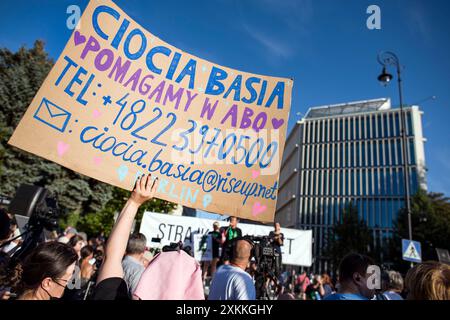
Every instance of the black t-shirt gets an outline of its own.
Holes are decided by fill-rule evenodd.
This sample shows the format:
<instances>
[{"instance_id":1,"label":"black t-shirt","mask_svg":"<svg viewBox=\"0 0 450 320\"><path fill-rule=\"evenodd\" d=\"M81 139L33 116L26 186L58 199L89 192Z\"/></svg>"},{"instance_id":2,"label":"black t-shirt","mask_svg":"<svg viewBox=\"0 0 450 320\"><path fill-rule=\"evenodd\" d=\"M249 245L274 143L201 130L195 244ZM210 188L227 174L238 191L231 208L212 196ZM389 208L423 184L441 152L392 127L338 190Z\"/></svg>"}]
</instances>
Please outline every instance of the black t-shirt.
<instances>
[{"instance_id":1,"label":"black t-shirt","mask_svg":"<svg viewBox=\"0 0 450 320\"><path fill-rule=\"evenodd\" d=\"M212 250L213 258L215 258L219 257L219 250L221 239L221 235L219 231L212 231L208 233L211 235L212 239Z\"/></svg>"},{"instance_id":2,"label":"black t-shirt","mask_svg":"<svg viewBox=\"0 0 450 320\"><path fill-rule=\"evenodd\" d=\"M95 289L94 288L93 300L130 300L128 293L128 288L126 283L123 279L118 277L110 278L105 279L98 283Z\"/></svg>"},{"instance_id":3,"label":"black t-shirt","mask_svg":"<svg viewBox=\"0 0 450 320\"><path fill-rule=\"evenodd\" d=\"M281 246L277 243L279 242L274 242L274 246L276 250L278 250L279 253L281 253ZM275 237L275 232L273 231L272 230L269 234L270 239ZM279 234L282 241L284 242L284 235L285 234L281 233Z\"/></svg>"}]
</instances>

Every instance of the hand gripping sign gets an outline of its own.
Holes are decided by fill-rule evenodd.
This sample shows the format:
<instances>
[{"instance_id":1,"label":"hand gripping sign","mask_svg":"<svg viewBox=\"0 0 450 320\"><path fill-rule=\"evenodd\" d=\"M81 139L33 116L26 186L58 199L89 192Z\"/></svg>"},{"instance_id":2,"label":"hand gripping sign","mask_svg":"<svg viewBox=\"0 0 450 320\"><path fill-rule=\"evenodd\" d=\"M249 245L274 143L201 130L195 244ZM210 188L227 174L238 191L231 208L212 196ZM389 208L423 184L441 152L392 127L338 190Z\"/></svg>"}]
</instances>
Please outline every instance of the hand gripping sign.
<instances>
[{"instance_id":1,"label":"hand gripping sign","mask_svg":"<svg viewBox=\"0 0 450 320\"><path fill-rule=\"evenodd\" d=\"M110 184L131 190L137 176L150 172L160 179L156 197L194 208L261 221L272 221L275 209L280 165L284 145L293 84L291 79L256 75L224 67L188 54L164 42L141 27L109 0L96 0L89 3L80 21L80 28L73 33L64 50L33 100L10 140L10 144L60 164L70 169Z\"/></svg>"}]
</instances>

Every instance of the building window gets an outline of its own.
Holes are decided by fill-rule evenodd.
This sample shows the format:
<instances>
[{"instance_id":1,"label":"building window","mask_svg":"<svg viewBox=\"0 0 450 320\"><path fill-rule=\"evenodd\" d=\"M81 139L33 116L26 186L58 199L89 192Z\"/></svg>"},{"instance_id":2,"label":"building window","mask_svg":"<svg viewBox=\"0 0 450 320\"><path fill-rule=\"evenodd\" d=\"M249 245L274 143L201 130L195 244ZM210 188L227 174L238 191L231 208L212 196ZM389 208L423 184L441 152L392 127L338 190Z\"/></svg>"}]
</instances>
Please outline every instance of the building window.
<instances>
[{"instance_id":1,"label":"building window","mask_svg":"<svg viewBox=\"0 0 450 320\"><path fill-rule=\"evenodd\" d=\"M355 139L358 140L360 139L360 117L356 117L358 118L355 118Z\"/></svg>"},{"instance_id":2,"label":"building window","mask_svg":"<svg viewBox=\"0 0 450 320\"><path fill-rule=\"evenodd\" d=\"M399 182L398 180L399 184L399 193L400 195L404 195L405 192L404 187L404 183L403 168L399 168L398 174Z\"/></svg>"},{"instance_id":3,"label":"building window","mask_svg":"<svg viewBox=\"0 0 450 320\"><path fill-rule=\"evenodd\" d=\"M373 180L374 170L372 169L368 171L368 195L370 196L374 195L373 182Z\"/></svg>"},{"instance_id":4,"label":"building window","mask_svg":"<svg viewBox=\"0 0 450 320\"><path fill-rule=\"evenodd\" d=\"M361 144L361 159L362 161L360 165L361 167L365 167L367 166L366 159L366 143L367 143L366 141L362 141Z\"/></svg>"},{"instance_id":5,"label":"building window","mask_svg":"<svg viewBox=\"0 0 450 320\"><path fill-rule=\"evenodd\" d=\"M377 136L377 130L376 115L374 115L370 118L372 118L372 134L371 138L377 138L378 134Z\"/></svg>"},{"instance_id":6,"label":"building window","mask_svg":"<svg viewBox=\"0 0 450 320\"><path fill-rule=\"evenodd\" d=\"M355 152L355 161L354 166L356 167L360 167L361 165L360 160L361 162L360 153L360 142L358 141L357 143L356 141L354 145L356 149Z\"/></svg>"},{"instance_id":7,"label":"building window","mask_svg":"<svg viewBox=\"0 0 450 320\"><path fill-rule=\"evenodd\" d=\"M412 118L412 114L410 110L408 113L407 111L407 134L408 136L412 136L413 134Z\"/></svg>"},{"instance_id":8,"label":"building window","mask_svg":"<svg viewBox=\"0 0 450 320\"><path fill-rule=\"evenodd\" d=\"M374 195L378 195L379 193L379 178L378 169L374 170L374 177L373 175L374 183L374 188L373 193Z\"/></svg>"},{"instance_id":9,"label":"building window","mask_svg":"<svg viewBox=\"0 0 450 320\"><path fill-rule=\"evenodd\" d=\"M389 123L390 131L389 129L390 134L390 138L391 137L395 136L394 129L394 114L392 113L387 114L389 115Z\"/></svg>"},{"instance_id":10,"label":"building window","mask_svg":"<svg viewBox=\"0 0 450 320\"><path fill-rule=\"evenodd\" d=\"M378 156L380 160L379 165L382 166L386 163L384 163L383 148L383 142L384 144L383 140L379 140L381 141L378 141Z\"/></svg>"},{"instance_id":11,"label":"building window","mask_svg":"<svg viewBox=\"0 0 450 320\"><path fill-rule=\"evenodd\" d=\"M396 112L395 115L395 121L396 131L395 133L397 137L401 136L401 132L400 128L401 128L400 120L400 116L399 112Z\"/></svg>"},{"instance_id":12,"label":"building window","mask_svg":"<svg viewBox=\"0 0 450 320\"><path fill-rule=\"evenodd\" d=\"M381 227L387 227L387 211L386 200L382 201L380 201L381 213L380 211L381 217Z\"/></svg>"},{"instance_id":13,"label":"building window","mask_svg":"<svg viewBox=\"0 0 450 320\"><path fill-rule=\"evenodd\" d=\"M367 196L368 195L367 190L367 182L366 177L367 173L367 169L363 169L361 172L362 176L362 194L363 196Z\"/></svg>"},{"instance_id":14,"label":"building window","mask_svg":"<svg viewBox=\"0 0 450 320\"><path fill-rule=\"evenodd\" d=\"M391 195L393 194L392 185L391 186L392 180L392 174L393 170L391 169L388 170L388 175L386 181L386 193L387 195Z\"/></svg>"},{"instance_id":15,"label":"building window","mask_svg":"<svg viewBox=\"0 0 450 320\"><path fill-rule=\"evenodd\" d=\"M355 139L354 134L354 121L352 117L350 120L350 140L354 141L353 140Z\"/></svg>"},{"instance_id":16,"label":"building window","mask_svg":"<svg viewBox=\"0 0 450 320\"><path fill-rule=\"evenodd\" d=\"M378 132L377 138L382 138L383 136L383 114L381 114L377 116L377 120Z\"/></svg>"},{"instance_id":17,"label":"building window","mask_svg":"<svg viewBox=\"0 0 450 320\"><path fill-rule=\"evenodd\" d=\"M399 160L398 163L399 165L403 165L404 163L403 155L402 150L402 141L401 139L397 139L397 155Z\"/></svg>"},{"instance_id":18,"label":"building window","mask_svg":"<svg viewBox=\"0 0 450 320\"><path fill-rule=\"evenodd\" d=\"M409 139L409 163L412 165L416 165L415 152L415 148L414 141L413 139Z\"/></svg>"},{"instance_id":19,"label":"building window","mask_svg":"<svg viewBox=\"0 0 450 320\"><path fill-rule=\"evenodd\" d=\"M410 169L411 173L410 178L409 184L410 182L410 186L411 194L414 195L418 190L419 181L418 180L417 170L416 168L412 168Z\"/></svg>"},{"instance_id":20,"label":"building window","mask_svg":"<svg viewBox=\"0 0 450 320\"><path fill-rule=\"evenodd\" d=\"M360 118L361 130L361 137L359 138L363 139L366 139L366 131L365 133L366 127L366 117L364 116Z\"/></svg>"},{"instance_id":21,"label":"building window","mask_svg":"<svg viewBox=\"0 0 450 320\"><path fill-rule=\"evenodd\" d=\"M377 148L378 141L373 141L372 145L373 149L372 154L374 160L373 163L374 166L378 166L379 165L378 161Z\"/></svg>"},{"instance_id":22,"label":"building window","mask_svg":"<svg viewBox=\"0 0 450 320\"><path fill-rule=\"evenodd\" d=\"M392 165L395 166L398 164L396 152L396 140L391 140L390 147L391 145L391 157Z\"/></svg>"},{"instance_id":23,"label":"building window","mask_svg":"<svg viewBox=\"0 0 450 320\"><path fill-rule=\"evenodd\" d=\"M379 181L380 185L380 193L383 197L386 193L385 191L386 177L385 171L386 170L382 169L380 171Z\"/></svg>"},{"instance_id":24,"label":"building window","mask_svg":"<svg viewBox=\"0 0 450 320\"><path fill-rule=\"evenodd\" d=\"M384 164L387 166L391 165L390 162L390 140L384 140L383 144L384 158Z\"/></svg>"}]
</instances>

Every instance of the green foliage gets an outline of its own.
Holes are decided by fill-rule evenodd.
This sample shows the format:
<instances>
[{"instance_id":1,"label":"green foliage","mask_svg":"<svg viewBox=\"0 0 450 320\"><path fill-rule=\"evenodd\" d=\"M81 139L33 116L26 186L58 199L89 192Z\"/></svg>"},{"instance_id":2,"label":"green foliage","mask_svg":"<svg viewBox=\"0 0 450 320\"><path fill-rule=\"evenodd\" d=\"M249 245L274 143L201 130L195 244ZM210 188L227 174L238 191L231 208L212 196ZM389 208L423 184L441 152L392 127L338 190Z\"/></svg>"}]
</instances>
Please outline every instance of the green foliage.
<instances>
[{"instance_id":1,"label":"green foliage","mask_svg":"<svg viewBox=\"0 0 450 320\"><path fill-rule=\"evenodd\" d=\"M61 166L7 145L9 139L42 83L53 65L53 61L48 56L44 49L44 42L36 41L33 48L29 49L22 47L15 54L6 48L0 49L0 191L1 195L13 197L17 188L22 184L33 184L45 187L57 195L60 207L71 214L61 219L61 226L72 225L92 235L101 232L109 232L113 223L114 213L120 211L130 192L122 190L76 173ZM144 206L140 211L140 218L144 209L160 212L168 212L176 206L166 201L156 200Z\"/></svg>"},{"instance_id":2,"label":"green foliage","mask_svg":"<svg viewBox=\"0 0 450 320\"><path fill-rule=\"evenodd\" d=\"M327 247L325 251L332 264L336 266L345 255L351 252L357 252L363 254L367 254L372 252L372 246L373 240L372 233L363 220L359 219L357 209L351 202L343 211L339 221L333 227L327 239L328 239Z\"/></svg>"},{"instance_id":3,"label":"green foliage","mask_svg":"<svg viewBox=\"0 0 450 320\"><path fill-rule=\"evenodd\" d=\"M428 193L424 190L420 190L411 198L411 206L412 236L413 240L421 242L422 251L422 260L437 260L436 248L450 249L450 199L439 193ZM398 219L395 225L395 235L392 240L390 246L390 255L398 270L402 270L408 267L410 263L402 261L401 244L401 239L409 239L407 211L403 209L399 214Z\"/></svg>"}]
</instances>

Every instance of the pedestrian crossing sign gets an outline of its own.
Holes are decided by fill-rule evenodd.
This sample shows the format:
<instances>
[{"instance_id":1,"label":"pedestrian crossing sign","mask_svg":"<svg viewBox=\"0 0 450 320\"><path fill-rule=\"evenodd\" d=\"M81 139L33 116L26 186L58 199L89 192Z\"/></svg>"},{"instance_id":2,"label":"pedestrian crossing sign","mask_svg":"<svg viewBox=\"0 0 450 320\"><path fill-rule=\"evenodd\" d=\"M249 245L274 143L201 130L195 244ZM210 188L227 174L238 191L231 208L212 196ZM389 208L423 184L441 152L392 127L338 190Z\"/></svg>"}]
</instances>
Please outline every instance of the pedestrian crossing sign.
<instances>
[{"instance_id":1,"label":"pedestrian crossing sign","mask_svg":"<svg viewBox=\"0 0 450 320\"><path fill-rule=\"evenodd\" d=\"M406 239L402 239L402 258L407 261L420 263L421 261L422 263L421 252L421 246L420 242L410 240Z\"/></svg>"}]
</instances>

